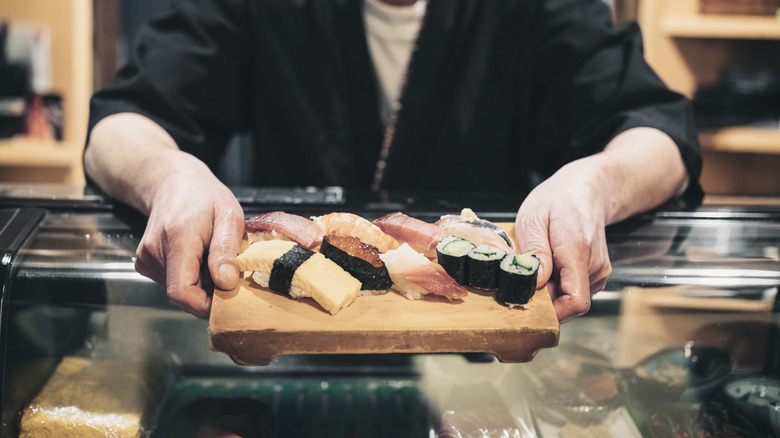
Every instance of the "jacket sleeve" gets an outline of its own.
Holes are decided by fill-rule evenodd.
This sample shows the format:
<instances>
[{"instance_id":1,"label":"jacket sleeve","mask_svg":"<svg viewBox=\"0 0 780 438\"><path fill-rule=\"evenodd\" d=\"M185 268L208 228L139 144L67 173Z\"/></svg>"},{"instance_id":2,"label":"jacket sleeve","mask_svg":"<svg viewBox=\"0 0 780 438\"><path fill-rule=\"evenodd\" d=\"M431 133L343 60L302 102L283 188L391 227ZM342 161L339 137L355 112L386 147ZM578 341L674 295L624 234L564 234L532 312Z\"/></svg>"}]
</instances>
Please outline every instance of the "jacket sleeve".
<instances>
[{"instance_id":1,"label":"jacket sleeve","mask_svg":"<svg viewBox=\"0 0 780 438\"><path fill-rule=\"evenodd\" d=\"M565 163L600 151L615 135L635 127L650 127L658 129L671 137L678 147L689 176L688 188L681 198L689 205L700 205L703 195L699 180L702 164L702 156L689 99L668 89L644 59L641 31L635 22L614 26L608 8L601 0L543 0L538 3L538 14L535 47L538 70L535 78L537 94L537 138L547 147L539 148L534 159L544 174L549 174Z\"/></svg>"},{"instance_id":2,"label":"jacket sleeve","mask_svg":"<svg viewBox=\"0 0 780 438\"><path fill-rule=\"evenodd\" d=\"M246 113L247 77L246 34L248 27L243 24L247 17L239 0L174 0L167 14L145 24L139 31L129 63L120 70L109 85L93 95L90 106L89 131L103 118L121 112L139 113L157 122L173 137L180 149L198 156L212 168L232 133L241 128Z\"/></svg>"}]
</instances>

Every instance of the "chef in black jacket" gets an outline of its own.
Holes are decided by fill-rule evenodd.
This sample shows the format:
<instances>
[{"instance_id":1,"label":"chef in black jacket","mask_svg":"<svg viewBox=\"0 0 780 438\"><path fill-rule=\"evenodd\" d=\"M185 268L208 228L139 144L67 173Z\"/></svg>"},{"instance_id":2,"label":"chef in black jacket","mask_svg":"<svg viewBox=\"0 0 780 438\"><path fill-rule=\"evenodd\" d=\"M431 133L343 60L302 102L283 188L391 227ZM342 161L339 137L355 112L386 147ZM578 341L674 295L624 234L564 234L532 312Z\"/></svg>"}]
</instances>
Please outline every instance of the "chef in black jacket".
<instances>
[{"instance_id":1,"label":"chef in black jacket","mask_svg":"<svg viewBox=\"0 0 780 438\"><path fill-rule=\"evenodd\" d=\"M643 59L640 31L635 23L614 26L607 5L595 0L174 0L170 13L147 24L139 34L130 64L121 69L109 86L93 95L85 166L89 180L150 217L136 256L137 271L167 286L169 301L199 316L208 316L211 303L200 268L203 256L217 288L234 288L239 275L235 259L243 229L243 211L236 198L212 173L229 137L236 132L251 132L256 147L253 185L336 185L354 189L399 190L494 191L518 194L516 229L520 246L541 258L538 287L547 285L561 322L589 311L591 294L602 289L611 271L604 227L676 197L695 206L703 197L698 181L702 158L687 99L667 89ZM401 44L400 55L387 55Z\"/></svg>"}]
</instances>

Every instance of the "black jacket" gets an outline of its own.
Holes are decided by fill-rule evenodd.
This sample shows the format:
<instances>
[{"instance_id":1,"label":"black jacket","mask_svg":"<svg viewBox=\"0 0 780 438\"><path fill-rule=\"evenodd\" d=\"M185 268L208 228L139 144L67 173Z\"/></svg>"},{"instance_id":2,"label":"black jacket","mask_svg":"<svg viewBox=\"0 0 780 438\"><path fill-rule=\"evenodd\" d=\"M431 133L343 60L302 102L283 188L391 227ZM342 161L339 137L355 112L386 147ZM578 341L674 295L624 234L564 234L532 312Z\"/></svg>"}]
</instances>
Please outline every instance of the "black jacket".
<instances>
[{"instance_id":1,"label":"black jacket","mask_svg":"<svg viewBox=\"0 0 780 438\"><path fill-rule=\"evenodd\" d=\"M640 31L635 23L614 27L607 7L599 0L431 0L412 59L382 188L392 189L490 190L525 193L535 179L548 177L563 164L601 150L612 137L632 127L649 126L663 130L677 142L691 178L686 199L699 203L701 156L688 99L667 89L643 59ZM96 93L91 102L90 128L100 119L116 112L141 112L161 124L183 148L213 167L234 132L251 132L257 147L254 185L338 185L350 188L369 187L385 129L379 119L377 79L369 56L362 18L362 0L174 0L171 12L141 29L130 64L122 69L108 87Z\"/></svg>"}]
</instances>

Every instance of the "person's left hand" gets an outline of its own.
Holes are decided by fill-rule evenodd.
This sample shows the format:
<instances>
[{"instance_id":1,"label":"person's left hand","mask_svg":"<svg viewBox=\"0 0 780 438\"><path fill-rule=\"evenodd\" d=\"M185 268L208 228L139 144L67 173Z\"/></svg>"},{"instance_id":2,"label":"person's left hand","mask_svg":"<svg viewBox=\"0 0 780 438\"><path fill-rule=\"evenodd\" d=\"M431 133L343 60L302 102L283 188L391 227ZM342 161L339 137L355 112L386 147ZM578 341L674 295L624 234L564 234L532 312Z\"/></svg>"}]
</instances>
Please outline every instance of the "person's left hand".
<instances>
[{"instance_id":1,"label":"person's left hand","mask_svg":"<svg viewBox=\"0 0 780 438\"><path fill-rule=\"evenodd\" d=\"M598 170L591 165L587 158L568 164L533 190L520 207L516 219L516 234L521 251L534 253L541 261L537 282L537 289L547 286L559 321L565 322L590 310L591 295L603 289L611 272L605 234L607 192L599 182Z\"/></svg>"}]
</instances>

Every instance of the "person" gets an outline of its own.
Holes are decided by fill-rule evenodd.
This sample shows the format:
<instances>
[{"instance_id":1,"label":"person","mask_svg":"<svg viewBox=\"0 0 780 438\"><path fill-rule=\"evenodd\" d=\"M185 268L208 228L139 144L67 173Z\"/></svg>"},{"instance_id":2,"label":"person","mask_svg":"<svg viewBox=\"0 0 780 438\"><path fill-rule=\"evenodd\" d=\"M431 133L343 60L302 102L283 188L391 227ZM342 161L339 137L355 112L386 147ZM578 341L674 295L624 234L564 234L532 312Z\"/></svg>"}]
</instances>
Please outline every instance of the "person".
<instances>
[{"instance_id":1,"label":"person","mask_svg":"<svg viewBox=\"0 0 780 438\"><path fill-rule=\"evenodd\" d=\"M560 322L589 311L592 294L602 289L611 271L604 227L676 198L690 205L700 204L703 194L698 181L702 159L688 99L668 89L643 59L640 30L635 22L616 26L602 0L329 0L177 0L167 15L151 21L139 33L131 62L119 71L111 84L93 95L85 167L90 183L148 215L148 223L135 257L138 272L165 285L169 301L196 315L207 316L210 310L209 282L221 290L236 287L239 277L236 259L244 223L243 207L213 172L232 134L251 132L256 151L251 184L281 186L341 186L349 189L489 191L517 193L516 231L520 246L541 258L538 287L547 286ZM388 75L380 59L393 57L394 45L407 48ZM408 31L403 35L383 34L397 17Z\"/></svg>"}]
</instances>

